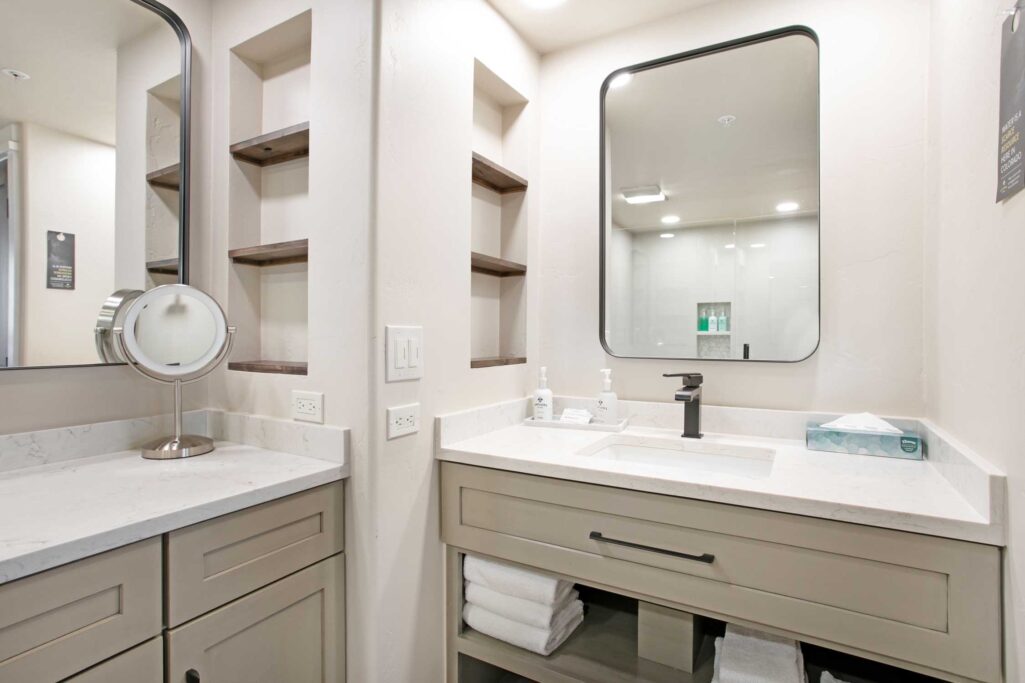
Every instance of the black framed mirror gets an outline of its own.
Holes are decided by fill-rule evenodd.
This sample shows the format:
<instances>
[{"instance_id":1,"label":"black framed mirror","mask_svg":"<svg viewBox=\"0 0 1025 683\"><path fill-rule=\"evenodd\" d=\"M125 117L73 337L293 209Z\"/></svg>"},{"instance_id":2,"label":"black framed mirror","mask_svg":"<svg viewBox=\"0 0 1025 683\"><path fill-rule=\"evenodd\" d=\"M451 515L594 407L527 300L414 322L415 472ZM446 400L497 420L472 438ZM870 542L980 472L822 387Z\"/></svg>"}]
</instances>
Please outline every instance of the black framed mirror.
<instances>
[{"instance_id":1,"label":"black framed mirror","mask_svg":"<svg viewBox=\"0 0 1025 683\"><path fill-rule=\"evenodd\" d=\"M8 0L0 27L0 198L9 208L0 219L0 369L102 365L95 338L97 317L108 298L117 290L147 290L160 285L189 282L191 38L182 20L163 4L150 0Z\"/></svg>"},{"instance_id":2,"label":"black framed mirror","mask_svg":"<svg viewBox=\"0 0 1025 683\"><path fill-rule=\"evenodd\" d=\"M618 69L608 77L601 88L600 193L600 339L607 352L613 356L639 358L796 362L808 358L818 347L820 327L819 74L817 37L811 30L796 26Z\"/></svg>"}]
</instances>

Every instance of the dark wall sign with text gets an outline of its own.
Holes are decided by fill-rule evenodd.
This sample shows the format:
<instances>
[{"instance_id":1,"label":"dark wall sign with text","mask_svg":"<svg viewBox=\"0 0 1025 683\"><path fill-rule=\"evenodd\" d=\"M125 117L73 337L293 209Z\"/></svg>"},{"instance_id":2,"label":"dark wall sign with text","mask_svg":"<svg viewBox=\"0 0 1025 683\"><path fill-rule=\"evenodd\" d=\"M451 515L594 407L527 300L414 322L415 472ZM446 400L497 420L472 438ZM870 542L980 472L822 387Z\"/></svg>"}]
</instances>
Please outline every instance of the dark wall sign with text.
<instances>
[{"instance_id":1,"label":"dark wall sign with text","mask_svg":"<svg viewBox=\"0 0 1025 683\"><path fill-rule=\"evenodd\" d=\"M47 231L47 288L71 290L75 289L75 235L70 233L51 231Z\"/></svg>"},{"instance_id":2,"label":"dark wall sign with text","mask_svg":"<svg viewBox=\"0 0 1025 683\"><path fill-rule=\"evenodd\" d=\"M1005 21L1002 28L998 173L997 201L1003 201L1025 188L1025 119L1023 113L1025 109L1025 24L1022 15L1024 10L1020 10Z\"/></svg>"}]
</instances>

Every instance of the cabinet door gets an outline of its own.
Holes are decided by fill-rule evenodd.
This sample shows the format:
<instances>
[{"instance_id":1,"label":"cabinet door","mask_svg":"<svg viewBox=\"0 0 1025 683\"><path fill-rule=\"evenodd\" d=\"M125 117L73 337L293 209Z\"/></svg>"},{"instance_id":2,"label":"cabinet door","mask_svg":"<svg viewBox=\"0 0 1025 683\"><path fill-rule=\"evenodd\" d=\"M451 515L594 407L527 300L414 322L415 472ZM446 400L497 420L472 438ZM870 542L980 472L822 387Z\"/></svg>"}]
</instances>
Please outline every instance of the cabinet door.
<instances>
[{"instance_id":1,"label":"cabinet door","mask_svg":"<svg viewBox=\"0 0 1025 683\"><path fill-rule=\"evenodd\" d=\"M163 683L163 652L162 639L157 637L67 680L63 683Z\"/></svg>"},{"instance_id":2,"label":"cabinet door","mask_svg":"<svg viewBox=\"0 0 1025 683\"><path fill-rule=\"evenodd\" d=\"M344 679L344 555L338 554L167 632L168 683L186 683L188 671L194 671L201 683L341 683Z\"/></svg>"}]
</instances>

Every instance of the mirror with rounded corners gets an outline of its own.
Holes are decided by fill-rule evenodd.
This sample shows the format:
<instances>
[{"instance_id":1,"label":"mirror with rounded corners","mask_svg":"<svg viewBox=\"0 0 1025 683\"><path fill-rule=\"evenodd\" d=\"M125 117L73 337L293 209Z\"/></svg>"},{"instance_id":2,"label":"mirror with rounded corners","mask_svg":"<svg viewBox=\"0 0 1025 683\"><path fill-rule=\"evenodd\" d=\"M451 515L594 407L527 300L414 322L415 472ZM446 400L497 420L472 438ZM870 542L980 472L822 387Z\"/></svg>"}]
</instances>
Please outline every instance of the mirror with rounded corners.
<instances>
[{"instance_id":1,"label":"mirror with rounded corners","mask_svg":"<svg viewBox=\"0 0 1025 683\"><path fill-rule=\"evenodd\" d=\"M811 356L819 341L819 128L818 47L813 32L795 27L617 70L603 84L601 106L601 342L609 353L618 357L795 362Z\"/></svg>"},{"instance_id":2,"label":"mirror with rounded corners","mask_svg":"<svg viewBox=\"0 0 1025 683\"><path fill-rule=\"evenodd\" d=\"M0 220L0 368L59 367L110 363L110 339L95 334L98 312L112 313L105 304L113 292L142 291L167 283L188 283L189 154L191 43L187 29L172 11L152 0L6 0L0 27L0 201L6 200L10 209Z\"/></svg>"}]
</instances>

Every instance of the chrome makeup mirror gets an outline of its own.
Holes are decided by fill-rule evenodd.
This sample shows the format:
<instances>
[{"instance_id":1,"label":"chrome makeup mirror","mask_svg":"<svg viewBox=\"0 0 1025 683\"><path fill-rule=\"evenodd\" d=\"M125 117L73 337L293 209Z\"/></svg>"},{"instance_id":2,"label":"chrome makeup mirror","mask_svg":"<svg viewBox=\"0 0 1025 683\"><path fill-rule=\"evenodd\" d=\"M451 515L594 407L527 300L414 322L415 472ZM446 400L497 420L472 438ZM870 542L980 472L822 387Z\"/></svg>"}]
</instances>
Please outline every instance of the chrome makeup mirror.
<instances>
[{"instance_id":1,"label":"chrome makeup mirror","mask_svg":"<svg viewBox=\"0 0 1025 683\"><path fill-rule=\"evenodd\" d=\"M174 385L174 434L142 448L142 457L150 459L166 459L190 457L214 451L213 439L203 436L182 434L182 385L202 378L224 360L230 351L235 331L234 327L228 326L223 310L211 296L189 285L173 284L158 287L130 297L113 316L112 336L117 356L141 374L153 380Z\"/></svg>"}]
</instances>

